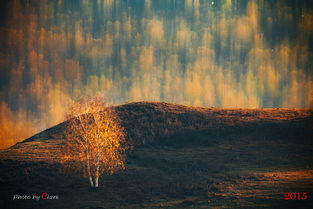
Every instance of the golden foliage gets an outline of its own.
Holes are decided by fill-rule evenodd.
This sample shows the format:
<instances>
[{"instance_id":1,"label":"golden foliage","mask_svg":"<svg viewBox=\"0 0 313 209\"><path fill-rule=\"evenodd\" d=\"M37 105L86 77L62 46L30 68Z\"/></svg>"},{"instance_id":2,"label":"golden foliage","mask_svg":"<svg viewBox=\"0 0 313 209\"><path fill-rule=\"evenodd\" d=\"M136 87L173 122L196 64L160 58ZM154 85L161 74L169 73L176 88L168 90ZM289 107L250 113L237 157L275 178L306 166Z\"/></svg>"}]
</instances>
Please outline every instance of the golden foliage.
<instances>
[{"instance_id":1,"label":"golden foliage","mask_svg":"<svg viewBox=\"0 0 313 209\"><path fill-rule=\"evenodd\" d=\"M98 177L104 172L111 175L119 169L124 169L125 153L126 147L124 130L120 125L117 115L113 109L106 107L103 96L97 96L93 98L85 97L72 103L66 115L68 122L65 133L67 138L63 148L61 162L67 170L83 171L84 176L91 178L91 186L93 186L93 182L95 182L95 186L97 186Z\"/></svg>"}]
</instances>

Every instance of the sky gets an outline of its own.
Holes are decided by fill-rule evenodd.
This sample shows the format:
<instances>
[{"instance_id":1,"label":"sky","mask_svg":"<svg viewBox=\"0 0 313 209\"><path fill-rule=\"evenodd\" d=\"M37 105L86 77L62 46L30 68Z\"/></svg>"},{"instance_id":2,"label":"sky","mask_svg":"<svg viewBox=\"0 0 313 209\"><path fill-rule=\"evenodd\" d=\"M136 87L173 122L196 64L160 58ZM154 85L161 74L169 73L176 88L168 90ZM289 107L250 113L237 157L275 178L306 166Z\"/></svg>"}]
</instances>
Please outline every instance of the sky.
<instances>
[{"instance_id":1,"label":"sky","mask_svg":"<svg viewBox=\"0 0 313 209\"><path fill-rule=\"evenodd\" d=\"M85 95L104 94L109 104L120 104L136 101L162 101L197 106L232 108L313 108L313 7L309 0L274 0L222 0L218 1L202 0L59 0L52 1L44 0L2 0L0 5L0 148L9 146L38 132L63 121L67 103Z\"/></svg>"}]
</instances>

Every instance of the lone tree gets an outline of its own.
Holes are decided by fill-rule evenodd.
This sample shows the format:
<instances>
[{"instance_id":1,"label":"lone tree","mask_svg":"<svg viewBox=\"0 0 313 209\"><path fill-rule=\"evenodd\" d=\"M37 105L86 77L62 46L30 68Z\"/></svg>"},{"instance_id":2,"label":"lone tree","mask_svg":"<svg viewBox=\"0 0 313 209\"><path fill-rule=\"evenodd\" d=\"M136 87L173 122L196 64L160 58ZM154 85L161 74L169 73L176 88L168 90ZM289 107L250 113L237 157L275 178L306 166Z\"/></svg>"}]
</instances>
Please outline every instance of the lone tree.
<instances>
[{"instance_id":1,"label":"lone tree","mask_svg":"<svg viewBox=\"0 0 313 209\"><path fill-rule=\"evenodd\" d=\"M86 97L74 102L70 107L66 115L68 122L65 132L66 136L66 141L63 146L61 159L61 163L66 170L70 170L79 171L83 173L85 177L89 179L90 186L93 188L97 188L99 184L99 178L102 173L112 174L120 169L124 169L125 155L126 146L124 130L120 125L116 112L111 108L106 107L104 97L100 96L93 97L95 98Z\"/></svg>"}]
</instances>

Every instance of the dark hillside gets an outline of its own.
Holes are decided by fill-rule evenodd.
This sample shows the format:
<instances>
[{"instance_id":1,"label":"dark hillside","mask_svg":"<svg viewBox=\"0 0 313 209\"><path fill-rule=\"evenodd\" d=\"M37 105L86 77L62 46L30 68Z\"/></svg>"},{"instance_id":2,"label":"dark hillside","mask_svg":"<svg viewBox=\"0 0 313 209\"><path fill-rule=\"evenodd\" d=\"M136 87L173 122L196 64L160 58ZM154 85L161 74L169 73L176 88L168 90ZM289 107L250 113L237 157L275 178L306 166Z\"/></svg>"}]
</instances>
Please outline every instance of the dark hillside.
<instances>
[{"instance_id":1,"label":"dark hillside","mask_svg":"<svg viewBox=\"0 0 313 209\"><path fill-rule=\"evenodd\" d=\"M140 102L114 106L128 134L128 140L132 141L135 149L128 155L125 171L111 176L102 176L99 190L95 191L90 190L87 181L76 173L66 174L62 173L58 162L59 146L64 141L63 132L67 122L61 123L7 149L0 152L0 208L13 209L31 209L36 208L54 209L58 208L71 209L138 208L282 208L312 208L313 184L313 140L312 110L290 109L235 109L199 108L166 103ZM39 194L43 192L60 195L60 200L12 200L13 194ZM308 192L308 200L284 200L284 195L289 192L298 193Z\"/></svg>"},{"instance_id":2,"label":"dark hillside","mask_svg":"<svg viewBox=\"0 0 313 209\"><path fill-rule=\"evenodd\" d=\"M259 131L263 133L270 132L271 135L273 131L282 133L287 129L290 131L297 131L299 127L304 128L308 128L313 126L312 121L312 110L288 109L231 109L209 108L194 107L165 103L140 102L138 103L132 103L116 107L124 126L129 134L129 138L136 142L137 145L151 143L157 140L157 144L161 138L183 133L188 132L204 130L217 134L222 134L226 131L244 131Z\"/></svg>"},{"instance_id":3,"label":"dark hillside","mask_svg":"<svg viewBox=\"0 0 313 209\"><path fill-rule=\"evenodd\" d=\"M200 131L210 135L221 136L221 138L215 140L222 140L225 136L236 134L243 135L252 133L256 135L270 135L277 134L283 137L283 135L301 135L304 140L309 140L309 137L304 137L312 131L312 110L294 109L232 109L210 108L196 107L160 102L137 102L113 107L115 108L127 133L128 140L132 142L135 148L142 145L170 143L179 143L186 138L175 140L178 137L170 137L177 135L197 135ZM58 145L63 142L64 138L63 132L66 127L67 122L65 122L50 128L31 137L0 153L0 156L4 156L15 159L15 157L26 159L39 159L48 157L52 161L57 160ZM190 137L182 143L196 144L212 142L213 138L197 139Z\"/></svg>"}]
</instances>

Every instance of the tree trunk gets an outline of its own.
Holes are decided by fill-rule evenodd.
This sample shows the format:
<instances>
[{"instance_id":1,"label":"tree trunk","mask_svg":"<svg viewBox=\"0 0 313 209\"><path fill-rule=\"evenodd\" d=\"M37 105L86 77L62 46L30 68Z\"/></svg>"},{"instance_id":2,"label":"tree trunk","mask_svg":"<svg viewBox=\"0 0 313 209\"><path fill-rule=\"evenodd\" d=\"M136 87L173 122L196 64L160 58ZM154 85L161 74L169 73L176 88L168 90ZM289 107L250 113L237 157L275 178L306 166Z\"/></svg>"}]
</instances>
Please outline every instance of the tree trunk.
<instances>
[{"instance_id":1,"label":"tree trunk","mask_svg":"<svg viewBox=\"0 0 313 209\"><path fill-rule=\"evenodd\" d=\"M98 187L99 175L99 163L96 168L96 172L95 181L95 187L97 188Z\"/></svg>"},{"instance_id":2,"label":"tree trunk","mask_svg":"<svg viewBox=\"0 0 313 209\"><path fill-rule=\"evenodd\" d=\"M99 171L100 167L100 160L99 151L97 154L97 161L96 168L95 183L95 187L98 188L99 177L100 175Z\"/></svg>"},{"instance_id":3,"label":"tree trunk","mask_svg":"<svg viewBox=\"0 0 313 209\"><path fill-rule=\"evenodd\" d=\"M90 184L90 185L93 189L94 185L93 180L91 174L90 168L89 155L88 150L87 152L87 168L88 176Z\"/></svg>"},{"instance_id":4,"label":"tree trunk","mask_svg":"<svg viewBox=\"0 0 313 209\"><path fill-rule=\"evenodd\" d=\"M97 175L95 178L95 188L98 188L98 183L99 177Z\"/></svg>"}]
</instances>

